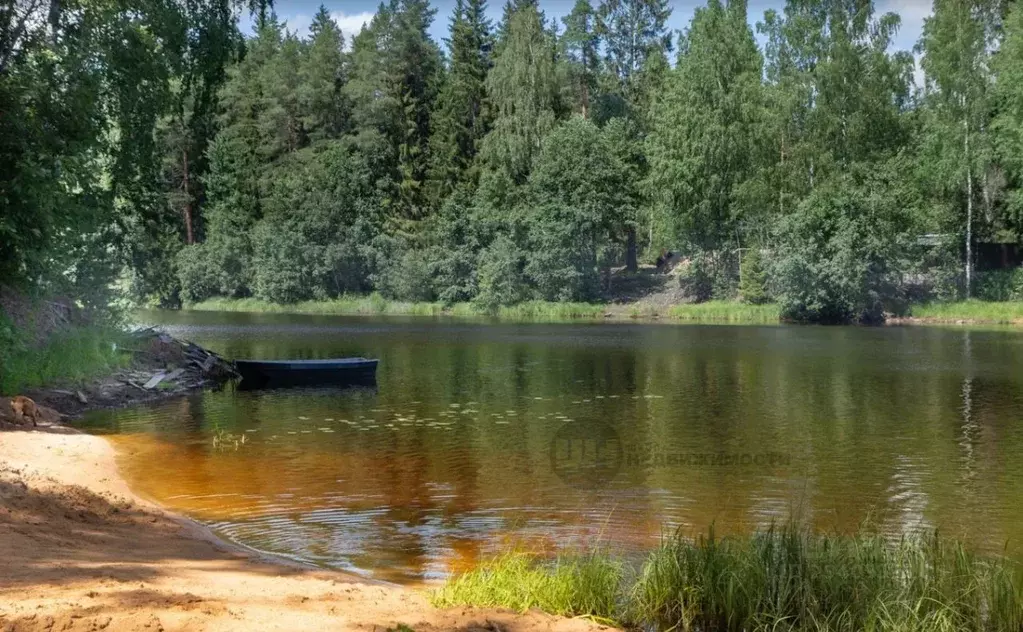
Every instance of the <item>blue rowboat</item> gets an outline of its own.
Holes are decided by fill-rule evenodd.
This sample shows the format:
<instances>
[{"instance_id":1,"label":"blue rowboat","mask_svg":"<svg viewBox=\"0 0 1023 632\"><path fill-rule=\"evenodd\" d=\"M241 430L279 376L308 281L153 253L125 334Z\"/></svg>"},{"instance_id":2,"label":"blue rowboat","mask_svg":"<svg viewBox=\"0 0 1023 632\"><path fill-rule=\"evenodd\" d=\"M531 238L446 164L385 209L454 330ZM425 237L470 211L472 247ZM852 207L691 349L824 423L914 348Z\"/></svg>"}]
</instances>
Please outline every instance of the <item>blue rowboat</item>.
<instances>
[{"instance_id":1,"label":"blue rowboat","mask_svg":"<svg viewBox=\"0 0 1023 632\"><path fill-rule=\"evenodd\" d=\"M278 386L322 384L345 385L365 385L375 383L378 360L362 358L343 358L341 359L307 360L236 360L235 364L242 379L241 385L246 388L257 388Z\"/></svg>"}]
</instances>

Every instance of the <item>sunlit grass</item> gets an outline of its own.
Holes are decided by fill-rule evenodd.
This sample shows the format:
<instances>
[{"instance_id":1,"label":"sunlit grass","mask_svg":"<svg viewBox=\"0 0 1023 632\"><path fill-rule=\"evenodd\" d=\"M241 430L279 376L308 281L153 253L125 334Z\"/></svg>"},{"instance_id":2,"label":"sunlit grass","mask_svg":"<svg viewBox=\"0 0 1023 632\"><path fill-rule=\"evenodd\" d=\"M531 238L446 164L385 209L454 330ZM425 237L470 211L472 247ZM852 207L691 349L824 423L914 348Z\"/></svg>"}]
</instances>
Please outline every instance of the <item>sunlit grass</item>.
<instances>
[{"instance_id":1,"label":"sunlit grass","mask_svg":"<svg viewBox=\"0 0 1023 632\"><path fill-rule=\"evenodd\" d=\"M911 317L947 322L954 322L959 320L998 324L1023 323L1023 302L998 302L973 300L959 302L919 304L911 306Z\"/></svg>"},{"instance_id":2,"label":"sunlit grass","mask_svg":"<svg viewBox=\"0 0 1023 632\"><path fill-rule=\"evenodd\" d=\"M752 305L733 301L707 301L709 302L673 306L668 311L668 318L681 321L713 323L762 324L780 323L780 310L777 304Z\"/></svg>"},{"instance_id":3,"label":"sunlit grass","mask_svg":"<svg viewBox=\"0 0 1023 632\"><path fill-rule=\"evenodd\" d=\"M510 306L502 306L492 313L481 310L471 303L459 303L452 305L429 302L409 302L391 301L375 293L363 296L348 296L329 300L300 302L292 304L278 304L251 298L239 299L216 298L187 306L190 310L271 313L317 314L330 315L395 315L476 317L487 316L512 320L566 320L580 318L594 318L603 315L604 306L597 304L532 301Z\"/></svg>"},{"instance_id":4,"label":"sunlit grass","mask_svg":"<svg viewBox=\"0 0 1023 632\"><path fill-rule=\"evenodd\" d=\"M431 595L432 604L439 607L466 605L507 608L524 612L534 608L560 616L585 616L608 623L616 622L621 609L621 599L625 564L602 551L574 556L564 556L551 560L517 551L503 554L482 564L477 568L456 577Z\"/></svg>"},{"instance_id":5,"label":"sunlit grass","mask_svg":"<svg viewBox=\"0 0 1023 632\"><path fill-rule=\"evenodd\" d=\"M818 534L793 526L772 528L745 536L715 537L713 531L694 539L678 534L670 536L636 568L605 553L549 561L517 553L504 554L452 579L432 596L437 606L469 605L541 610L567 616L588 615L634 628L734 632L745 631L835 632L874 631L1018 631L1023 625L1023 582L1017 565L1001 558L975 556L960 542L933 537L892 541L870 532L848 535Z\"/></svg>"},{"instance_id":6,"label":"sunlit grass","mask_svg":"<svg viewBox=\"0 0 1023 632\"><path fill-rule=\"evenodd\" d=\"M52 336L44 345L38 346L18 338L19 332L13 331L13 343L5 348L0 356L0 395L16 395L25 389L50 385L79 384L91 379L108 373L128 363L131 359L128 354L118 350L115 345L123 339L123 334L113 329L90 327L76 327Z\"/></svg>"},{"instance_id":7,"label":"sunlit grass","mask_svg":"<svg viewBox=\"0 0 1023 632\"><path fill-rule=\"evenodd\" d=\"M233 299L223 298L215 298L186 306L190 310L209 311L339 315L438 315L446 312L442 303L418 303L390 301L375 293L370 295L346 296L329 300L306 301L289 304L279 304L252 298Z\"/></svg>"}]
</instances>

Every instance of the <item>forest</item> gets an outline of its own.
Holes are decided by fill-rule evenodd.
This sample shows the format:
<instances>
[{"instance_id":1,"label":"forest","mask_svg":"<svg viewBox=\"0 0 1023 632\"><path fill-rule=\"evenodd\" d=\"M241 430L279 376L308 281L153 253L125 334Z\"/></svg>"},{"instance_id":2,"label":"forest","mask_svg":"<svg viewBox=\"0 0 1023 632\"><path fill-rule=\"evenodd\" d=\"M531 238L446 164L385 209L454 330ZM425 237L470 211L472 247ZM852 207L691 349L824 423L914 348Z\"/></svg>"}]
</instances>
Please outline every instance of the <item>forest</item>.
<instances>
[{"instance_id":1,"label":"forest","mask_svg":"<svg viewBox=\"0 0 1023 632\"><path fill-rule=\"evenodd\" d=\"M669 0L578 0L568 16L551 20L535 0L508 0L499 20L490 20L485 0L458 0L450 16L438 16L427 0L386 0L360 33L348 39L322 6L306 36L295 35L267 0L13 0L0 9L0 281L36 295L69 296L82 306L103 309L117 301L174 308L216 297L250 297L281 304L372 293L393 300L470 304L483 313L525 301L601 302L615 275L629 274L668 250L685 256L679 283L693 298L777 302L787 319L822 322L875 322L915 301L1023 300L1023 277L1014 260L991 266L978 252L985 243L1015 253L1023 228L1023 5L1002 0L936 0L915 50L894 50L901 17L877 12L871 0L787 0L783 10L750 17L745 0L707 0L683 32L668 31ZM437 43L428 34L435 19L448 19L448 37ZM251 18L254 34L242 34L241 18Z\"/></svg>"}]
</instances>

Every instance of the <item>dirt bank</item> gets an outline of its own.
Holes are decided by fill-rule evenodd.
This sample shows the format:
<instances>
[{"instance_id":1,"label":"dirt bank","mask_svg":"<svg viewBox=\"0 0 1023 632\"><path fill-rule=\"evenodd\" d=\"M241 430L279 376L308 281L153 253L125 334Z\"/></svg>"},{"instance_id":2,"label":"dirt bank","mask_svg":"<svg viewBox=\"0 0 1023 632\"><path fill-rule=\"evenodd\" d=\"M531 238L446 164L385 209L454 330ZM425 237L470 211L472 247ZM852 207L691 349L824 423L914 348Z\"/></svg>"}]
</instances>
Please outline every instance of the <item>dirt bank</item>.
<instances>
[{"instance_id":1,"label":"dirt bank","mask_svg":"<svg viewBox=\"0 0 1023 632\"><path fill-rule=\"evenodd\" d=\"M113 450L103 439L54 426L43 431L0 431L0 628L3 632L48 630L240 630L388 630L403 624L414 630L578 631L606 629L584 620L559 619L538 613L523 614L466 608L439 610L432 608L422 592L368 582L352 576L290 567L257 560L219 546L197 525L172 516L133 495L117 473Z\"/></svg>"}]
</instances>

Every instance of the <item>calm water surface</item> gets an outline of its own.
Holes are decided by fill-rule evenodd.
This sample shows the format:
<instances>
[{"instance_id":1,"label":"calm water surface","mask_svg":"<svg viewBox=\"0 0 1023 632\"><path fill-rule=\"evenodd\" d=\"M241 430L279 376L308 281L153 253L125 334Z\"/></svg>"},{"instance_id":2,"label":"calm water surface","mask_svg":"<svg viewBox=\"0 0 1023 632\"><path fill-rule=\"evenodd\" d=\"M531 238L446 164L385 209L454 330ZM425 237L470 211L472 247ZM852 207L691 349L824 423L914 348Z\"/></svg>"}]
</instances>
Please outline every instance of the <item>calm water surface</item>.
<instances>
[{"instance_id":1,"label":"calm water surface","mask_svg":"<svg viewBox=\"0 0 1023 632\"><path fill-rule=\"evenodd\" d=\"M628 552L644 550L669 529L741 531L793 518L826 530L848 531L867 521L893 536L932 530L965 538L981 549L1023 555L1023 332L909 327L867 328L690 326L643 324L498 324L449 320L146 312L140 318L234 358L320 358L357 355L380 358L376 390L214 391L148 408L96 413L84 422L94 432L108 434L118 447L122 468L136 490L208 524L225 538L262 551L403 583L440 578L505 545L525 543L548 550L600 541ZM218 431L246 437L237 448L216 449L212 439Z\"/></svg>"}]
</instances>

